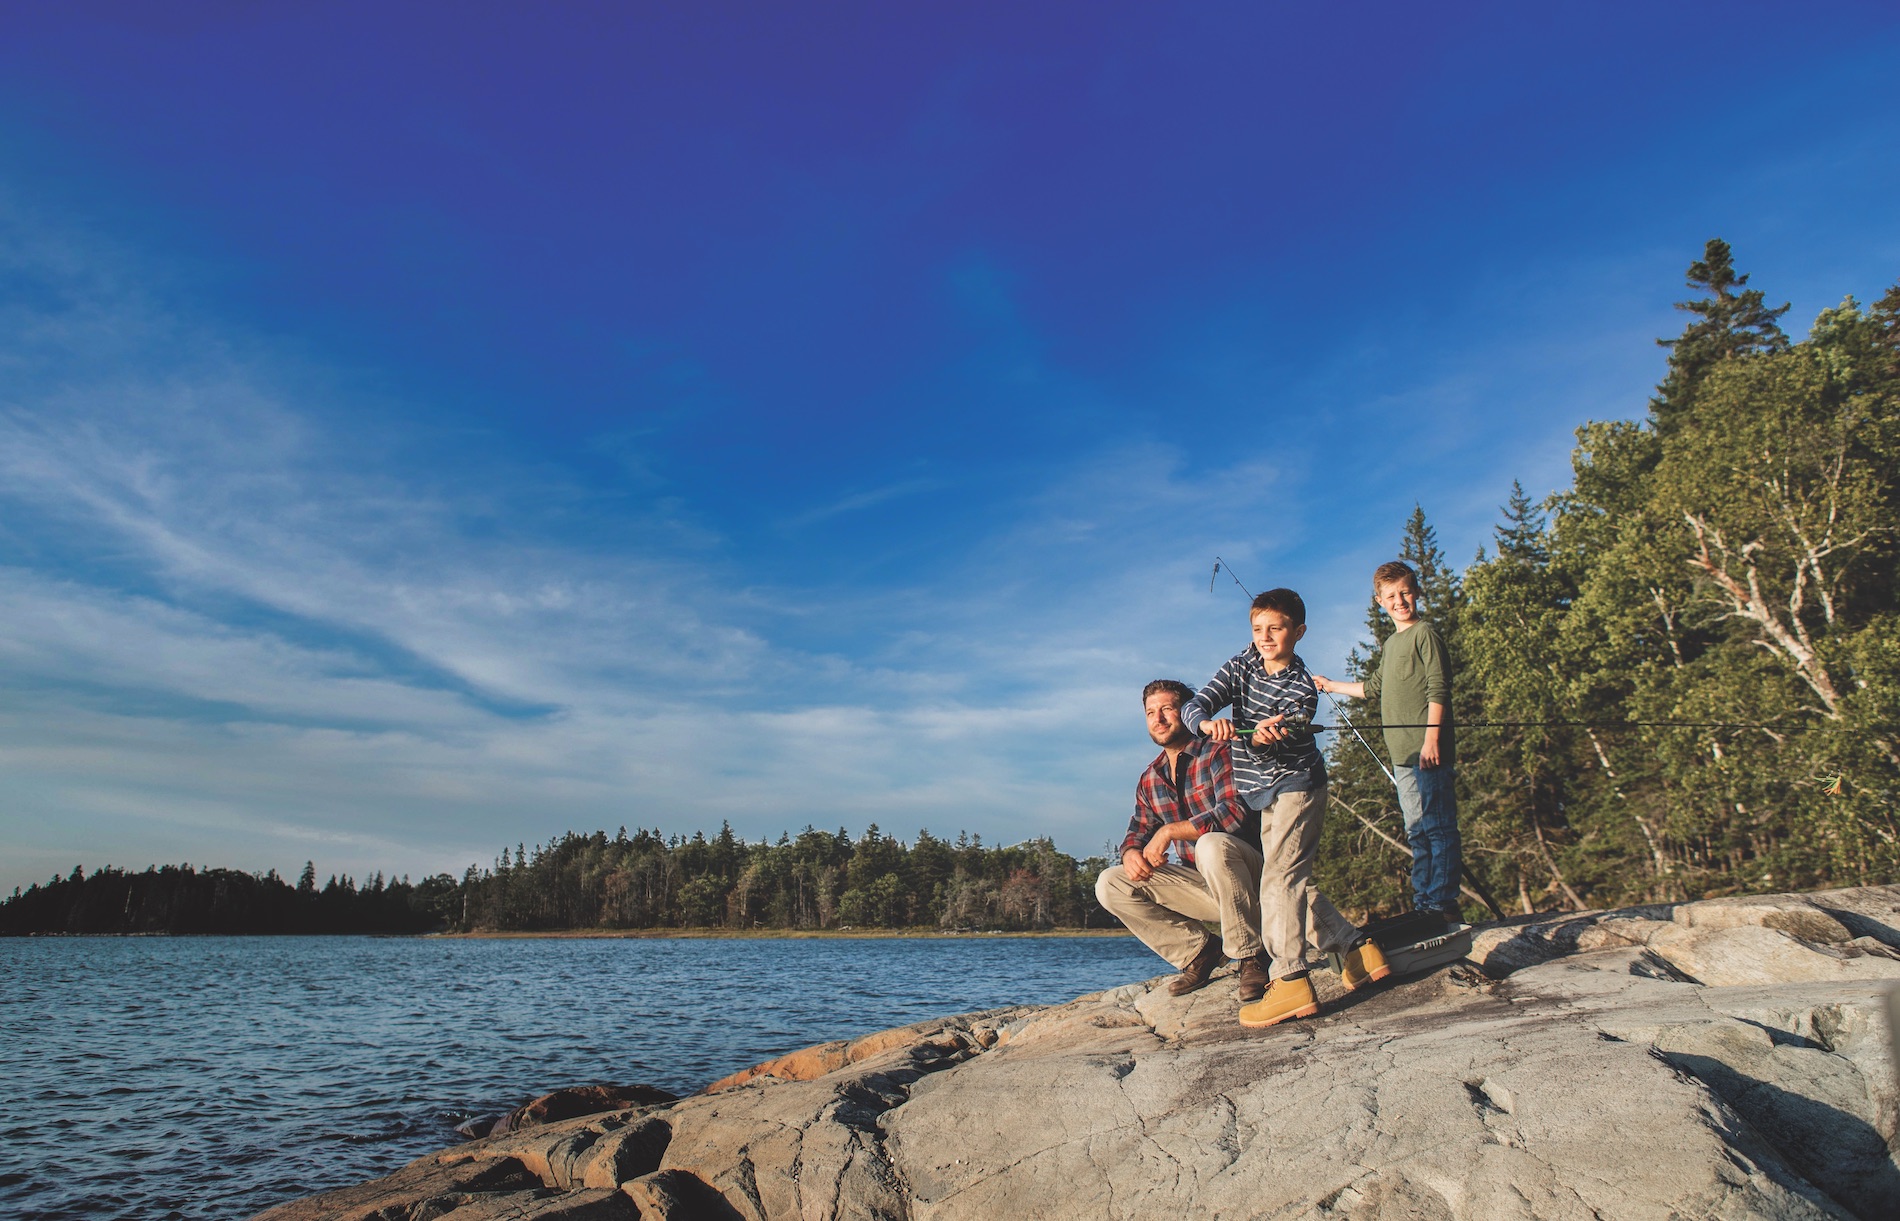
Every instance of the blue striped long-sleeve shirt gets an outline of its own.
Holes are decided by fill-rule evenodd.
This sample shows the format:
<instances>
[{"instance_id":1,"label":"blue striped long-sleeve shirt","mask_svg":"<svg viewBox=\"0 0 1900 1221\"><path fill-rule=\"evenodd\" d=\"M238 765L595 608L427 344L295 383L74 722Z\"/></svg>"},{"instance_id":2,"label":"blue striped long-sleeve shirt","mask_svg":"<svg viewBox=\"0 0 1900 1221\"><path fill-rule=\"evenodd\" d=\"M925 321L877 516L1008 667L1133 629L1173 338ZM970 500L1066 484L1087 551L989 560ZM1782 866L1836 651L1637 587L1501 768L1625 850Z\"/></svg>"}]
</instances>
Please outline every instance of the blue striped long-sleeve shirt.
<instances>
[{"instance_id":1,"label":"blue striped long-sleeve shirt","mask_svg":"<svg viewBox=\"0 0 1900 1221\"><path fill-rule=\"evenodd\" d=\"M1319 696L1309 671L1297 654L1281 671L1269 673L1252 645L1223 664L1206 686L1182 708L1182 722L1192 732L1199 734L1204 721L1231 704L1236 722L1257 724L1278 715L1310 722L1316 714ZM1264 809L1281 792L1310 791L1326 781L1326 771L1313 733L1295 733L1287 741L1264 747L1254 746L1249 739L1236 739L1231 756L1236 788L1251 808Z\"/></svg>"}]
</instances>

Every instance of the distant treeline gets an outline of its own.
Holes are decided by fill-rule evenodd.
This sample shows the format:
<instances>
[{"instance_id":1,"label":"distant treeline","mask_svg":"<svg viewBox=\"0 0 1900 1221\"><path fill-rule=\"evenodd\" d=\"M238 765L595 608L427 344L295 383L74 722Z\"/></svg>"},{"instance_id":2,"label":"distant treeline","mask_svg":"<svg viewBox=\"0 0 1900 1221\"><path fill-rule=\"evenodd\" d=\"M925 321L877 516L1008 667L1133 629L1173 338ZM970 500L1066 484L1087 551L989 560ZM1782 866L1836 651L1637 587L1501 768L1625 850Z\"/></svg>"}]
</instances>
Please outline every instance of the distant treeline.
<instances>
[{"instance_id":1,"label":"distant treeline","mask_svg":"<svg viewBox=\"0 0 1900 1221\"><path fill-rule=\"evenodd\" d=\"M921 830L910 844L882 834L874 823L860 838L808 828L773 842L748 843L725 824L717 835L665 836L659 830L566 835L545 845L504 850L489 870L471 866L460 881L444 873L413 884L376 875L361 887L345 876L318 887L310 864L295 887L277 875L168 866L135 873L109 868L37 884L0 904L0 934L93 933L330 933L702 928L751 929L961 929L1022 931L1063 927L1114 927L1093 899L1093 882L1105 860L1076 861L1044 838L1006 847L986 847L979 836L959 835L953 843Z\"/></svg>"},{"instance_id":2,"label":"distant treeline","mask_svg":"<svg viewBox=\"0 0 1900 1221\"><path fill-rule=\"evenodd\" d=\"M319 888L313 865L308 864L294 887L272 870L260 876L230 869L199 869L186 865L153 867L137 873L106 866L89 875L77 867L67 876L19 891L0 905L0 935L50 934L229 933L258 934L367 933L413 933L442 928L460 909L459 883L446 874L412 885L406 878L387 883L379 872L360 887L349 877L332 877Z\"/></svg>"}]
</instances>

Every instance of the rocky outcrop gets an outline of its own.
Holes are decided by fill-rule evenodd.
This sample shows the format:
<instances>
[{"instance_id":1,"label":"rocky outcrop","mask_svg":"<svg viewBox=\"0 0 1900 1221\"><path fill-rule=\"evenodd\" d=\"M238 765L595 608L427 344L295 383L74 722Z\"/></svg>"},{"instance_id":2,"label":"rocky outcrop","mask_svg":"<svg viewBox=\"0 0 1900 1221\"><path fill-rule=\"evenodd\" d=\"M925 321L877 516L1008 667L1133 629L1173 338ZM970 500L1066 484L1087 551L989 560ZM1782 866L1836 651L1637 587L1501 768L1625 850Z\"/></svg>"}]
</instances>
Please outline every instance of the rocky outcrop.
<instances>
[{"instance_id":1,"label":"rocky outcrop","mask_svg":"<svg viewBox=\"0 0 1900 1221\"><path fill-rule=\"evenodd\" d=\"M563 1088L538 1097L495 1120L474 1121L460 1129L470 1136L495 1136L563 1120L609 1111L668 1103L676 1100L678 1096L668 1091L640 1084L622 1086L600 1085Z\"/></svg>"},{"instance_id":2,"label":"rocky outcrop","mask_svg":"<svg viewBox=\"0 0 1900 1221\"><path fill-rule=\"evenodd\" d=\"M1887 1217L1900 1215L1900 1103L1882 1004L1900 969L1900 888L1874 888L1530 918L1480 930L1469 962L1342 996L1334 976L1318 976L1327 1008L1321 1017L1257 1032L1239 1028L1231 975L1188 997L1169 997L1160 977L1045 1008L962 1015L798 1052L727 1078L701 1095L542 1124L426 1156L388 1178L271 1209L271 1221L456 1218L887 1218L1181 1217L1448 1218Z\"/></svg>"}]
</instances>

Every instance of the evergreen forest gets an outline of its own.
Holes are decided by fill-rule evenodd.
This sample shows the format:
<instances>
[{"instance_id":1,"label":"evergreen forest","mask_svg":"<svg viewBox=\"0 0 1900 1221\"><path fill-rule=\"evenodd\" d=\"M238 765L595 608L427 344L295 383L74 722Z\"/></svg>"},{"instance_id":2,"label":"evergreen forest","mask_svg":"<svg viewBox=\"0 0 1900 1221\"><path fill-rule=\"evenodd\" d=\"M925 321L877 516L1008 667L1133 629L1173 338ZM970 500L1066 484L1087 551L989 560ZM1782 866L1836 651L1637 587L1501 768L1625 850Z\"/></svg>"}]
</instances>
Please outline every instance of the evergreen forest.
<instances>
[{"instance_id":1,"label":"evergreen forest","mask_svg":"<svg viewBox=\"0 0 1900 1221\"><path fill-rule=\"evenodd\" d=\"M1820 314L1797 342L1718 239L1687 270L1686 329L1667 341L1667 371L1641 419L1588 422L1578 429L1571 487L1539 500L1512 484L1491 542L1460 570L1447 560L1421 507L1401 526L1398 553L1422 574L1424 612L1447 639L1456 671L1457 781L1472 918L1484 893L1513 913L1900 881L1900 322L1900 285L1868 308L1850 298ZM725 827L716 835L572 834L452 878L317 882L308 865L299 881L220 870L74 871L0 902L0 932L328 932L617 928L1021 930L1109 925L1091 890L1105 858L1075 860L1044 839L990 848L974 837L895 839L870 826L859 839L811 829L752 845ZM1348 912L1375 916L1405 907L1410 857L1382 754L1376 708L1322 703L1322 724L1349 717L1367 741L1340 732L1330 739L1331 798L1317 874L1321 885ZM1367 637L1348 662L1355 679L1375 667L1390 627L1368 593Z\"/></svg>"},{"instance_id":2,"label":"evergreen forest","mask_svg":"<svg viewBox=\"0 0 1900 1221\"><path fill-rule=\"evenodd\" d=\"M776 843L748 843L723 824L719 834L665 837L660 831L571 833L545 845L504 850L488 870L471 866L460 880L443 873L416 883L373 876L365 885L334 876L320 887L310 863L294 887L276 875L170 866L134 873L108 868L35 885L0 904L0 935L46 933L299 933L682 928L849 930L914 928L1017 931L1114 926L1094 901L1093 884L1104 860L1075 861L1045 838L1007 847L986 847L979 836L959 835L953 843L921 831L908 845L871 826L855 841L843 830L782 834Z\"/></svg>"},{"instance_id":3,"label":"evergreen forest","mask_svg":"<svg viewBox=\"0 0 1900 1221\"><path fill-rule=\"evenodd\" d=\"M1459 809L1467 867L1506 910L1521 913L1900 880L1900 606L1896 605L1900 555L1900 285L1868 308L1850 298L1818 315L1804 341L1790 341L1776 308L1736 270L1729 245L1714 239L1688 270L1687 326L1667 347L1667 371L1643 419L1587 423L1578 429L1571 487L1539 502L1513 484L1490 542L1462 571L1449 564L1422 509L1403 525L1398 553L1422 574L1422 611L1445 635L1453 657ZM1409 860L1391 786L1365 748L1346 733L1331 743L1332 802L1318 870L1322 887L1356 910L1401 907ZM1391 624L1372 606L1352 678L1373 669ZM1379 746L1376 711L1349 700L1344 712Z\"/></svg>"}]
</instances>

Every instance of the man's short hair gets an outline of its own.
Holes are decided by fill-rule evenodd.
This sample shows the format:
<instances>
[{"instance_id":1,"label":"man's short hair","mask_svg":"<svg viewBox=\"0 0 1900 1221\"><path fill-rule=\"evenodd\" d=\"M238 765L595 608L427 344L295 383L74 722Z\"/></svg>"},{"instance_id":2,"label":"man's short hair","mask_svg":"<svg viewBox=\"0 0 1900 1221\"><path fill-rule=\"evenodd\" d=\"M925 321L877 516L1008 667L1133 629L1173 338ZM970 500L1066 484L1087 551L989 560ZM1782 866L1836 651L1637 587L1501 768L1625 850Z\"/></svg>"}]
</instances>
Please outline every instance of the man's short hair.
<instances>
[{"instance_id":1,"label":"man's short hair","mask_svg":"<svg viewBox=\"0 0 1900 1221\"><path fill-rule=\"evenodd\" d=\"M1288 588L1274 588L1254 597L1249 615L1265 610L1274 611L1286 617L1295 625L1303 625L1306 621L1306 610L1302 597L1295 591Z\"/></svg>"},{"instance_id":2,"label":"man's short hair","mask_svg":"<svg viewBox=\"0 0 1900 1221\"><path fill-rule=\"evenodd\" d=\"M1405 562L1396 560L1383 563L1374 571L1374 586L1375 592L1386 585L1402 582L1409 582L1414 592L1420 592L1420 584L1417 572Z\"/></svg>"},{"instance_id":3,"label":"man's short hair","mask_svg":"<svg viewBox=\"0 0 1900 1221\"><path fill-rule=\"evenodd\" d=\"M1143 689L1142 700L1144 708L1150 697L1159 692L1171 693L1177 697L1178 704L1185 705L1195 694L1187 685L1175 679L1158 679L1148 683Z\"/></svg>"}]
</instances>

